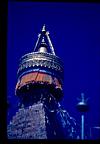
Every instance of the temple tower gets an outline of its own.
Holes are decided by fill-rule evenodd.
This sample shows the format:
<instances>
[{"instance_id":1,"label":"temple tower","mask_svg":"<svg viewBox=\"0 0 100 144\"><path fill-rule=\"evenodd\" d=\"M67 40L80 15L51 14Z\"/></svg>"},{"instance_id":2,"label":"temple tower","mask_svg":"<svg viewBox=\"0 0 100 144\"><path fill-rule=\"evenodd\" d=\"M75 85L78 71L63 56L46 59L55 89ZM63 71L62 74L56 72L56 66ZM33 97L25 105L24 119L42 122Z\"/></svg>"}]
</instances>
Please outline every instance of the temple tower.
<instances>
[{"instance_id":1,"label":"temple tower","mask_svg":"<svg viewBox=\"0 0 100 144\"><path fill-rule=\"evenodd\" d=\"M61 60L58 56L56 56L54 49L49 36L49 32L47 31L46 30L45 25L44 25L38 37L36 44L32 53L25 54L25 55L21 57L17 74L18 79L17 82L16 86L15 91L16 96L19 97L20 101L20 107L17 112L15 116L13 116L12 120L8 126L7 131L9 140L10 139L43 139L70 139L75 138L75 132L74 127L68 114L67 111L63 110L59 102L63 96L63 64Z\"/></svg>"}]
</instances>

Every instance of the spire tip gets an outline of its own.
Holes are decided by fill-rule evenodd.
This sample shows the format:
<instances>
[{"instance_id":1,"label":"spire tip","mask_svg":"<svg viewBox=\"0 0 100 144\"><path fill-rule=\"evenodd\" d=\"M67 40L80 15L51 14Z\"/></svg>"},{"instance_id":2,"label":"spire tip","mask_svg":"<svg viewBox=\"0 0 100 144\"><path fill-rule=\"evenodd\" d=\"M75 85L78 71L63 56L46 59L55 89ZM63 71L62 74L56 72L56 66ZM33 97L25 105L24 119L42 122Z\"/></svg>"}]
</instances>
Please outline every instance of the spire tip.
<instances>
[{"instance_id":1,"label":"spire tip","mask_svg":"<svg viewBox=\"0 0 100 144\"><path fill-rule=\"evenodd\" d=\"M42 30L42 32L47 30L44 28L46 27L44 23Z\"/></svg>"}]
</instances>

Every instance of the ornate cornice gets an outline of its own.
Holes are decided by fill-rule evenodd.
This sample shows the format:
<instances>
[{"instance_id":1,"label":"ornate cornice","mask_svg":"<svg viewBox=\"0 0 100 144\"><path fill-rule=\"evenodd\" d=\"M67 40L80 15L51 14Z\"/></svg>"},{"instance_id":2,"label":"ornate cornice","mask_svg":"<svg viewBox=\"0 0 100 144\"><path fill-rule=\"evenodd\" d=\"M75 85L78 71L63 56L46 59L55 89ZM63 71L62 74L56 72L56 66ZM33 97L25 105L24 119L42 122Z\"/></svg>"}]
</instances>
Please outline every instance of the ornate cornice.
<instances>
[{"instance_id":1,"label":"ornate cornice","mask_svg":"<svg viewBox=\"0 0 100 144\"><path fill-rule=\"evenodd\" d=\"M37 67L41 67L39 68L44 67L45 67L49 69L49 70L51 69L59 73L63 73L63 64L59 57L56 56L48 53L32 52L34 53L29 53L23 56L20 60L19 68L17 73L19 76L19 72L21 75L21 71L25 71L23 70L27 71L28 68L34 69L35 66L35 68Z\"/></svg>"}]
</instances>

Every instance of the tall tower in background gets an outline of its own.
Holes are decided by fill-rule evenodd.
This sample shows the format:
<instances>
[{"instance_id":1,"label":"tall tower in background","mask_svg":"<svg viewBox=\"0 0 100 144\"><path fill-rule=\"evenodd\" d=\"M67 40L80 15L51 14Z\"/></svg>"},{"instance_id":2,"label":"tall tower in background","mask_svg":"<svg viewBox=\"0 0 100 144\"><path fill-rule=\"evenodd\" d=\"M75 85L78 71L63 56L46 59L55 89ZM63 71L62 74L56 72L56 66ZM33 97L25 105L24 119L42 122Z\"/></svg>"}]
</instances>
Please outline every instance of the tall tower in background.
<instances>
[{"instance_id":1,"label":"tall tower in background","mask_svg":"<svg viewBox=\"0 0 100 144\"><path fill-rule=\"evenodd\" d=\"M58 56L56 56L54 49L49 36L49 32L45 30L45 25L44 25L38 37L34 50L34 52L30 53L27 54L21 57L19 65L19 68L17 73L18 79L15 90L16 96L18 96L20 100L20 107L16 114L12 119L10 123L7 128L8 139L76 139L77 137L76 128L76 124L73 120L69 115L67 111L62 108L59 102L63 96L63 64L61 60Z\"/></svg>"}]
</instances>

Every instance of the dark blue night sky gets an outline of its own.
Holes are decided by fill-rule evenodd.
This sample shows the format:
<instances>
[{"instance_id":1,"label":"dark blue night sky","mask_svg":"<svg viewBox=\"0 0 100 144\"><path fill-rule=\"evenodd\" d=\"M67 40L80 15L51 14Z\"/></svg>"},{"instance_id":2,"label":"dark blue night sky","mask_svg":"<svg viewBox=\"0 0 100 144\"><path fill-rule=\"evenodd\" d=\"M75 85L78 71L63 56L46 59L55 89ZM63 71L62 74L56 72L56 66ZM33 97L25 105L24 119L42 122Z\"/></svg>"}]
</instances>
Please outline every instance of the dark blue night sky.
<instances>
[{"instance_id":1,"label":"dark blue night sky","mask_svg":"<svg viewBox=\"0 0 100 144\"><path fill-rule=\"evenodd\" d=\"M100 106L99 108L100 100L100 4L92 3L64 3L56 2L58 3L44 2L8 2L8 28L7 35L8 39L7 44L7 92L8 98L11 104L11 108L9 110L9 120L15 113L17 106L18 100L15 95L15 88L17 80L17 72L19 61L22 55L27 53L32 52L36 42L38 34L42 28L43 24L46 24L47 29L50 33L50 37L52 42L55 49L56 54L61 58L64 63L64 97L61 103L64 107L64 108L68 110L69 114L76 119L76 120L80 125L80 115L76 108L77 101L77 97L80 97L81 92L84 92L85 96L89 98L88 102L90 107L89 111L85 114L85 122L88 132L90 127L99 126L100 128Z\"/></svg>"}]
</instances>

